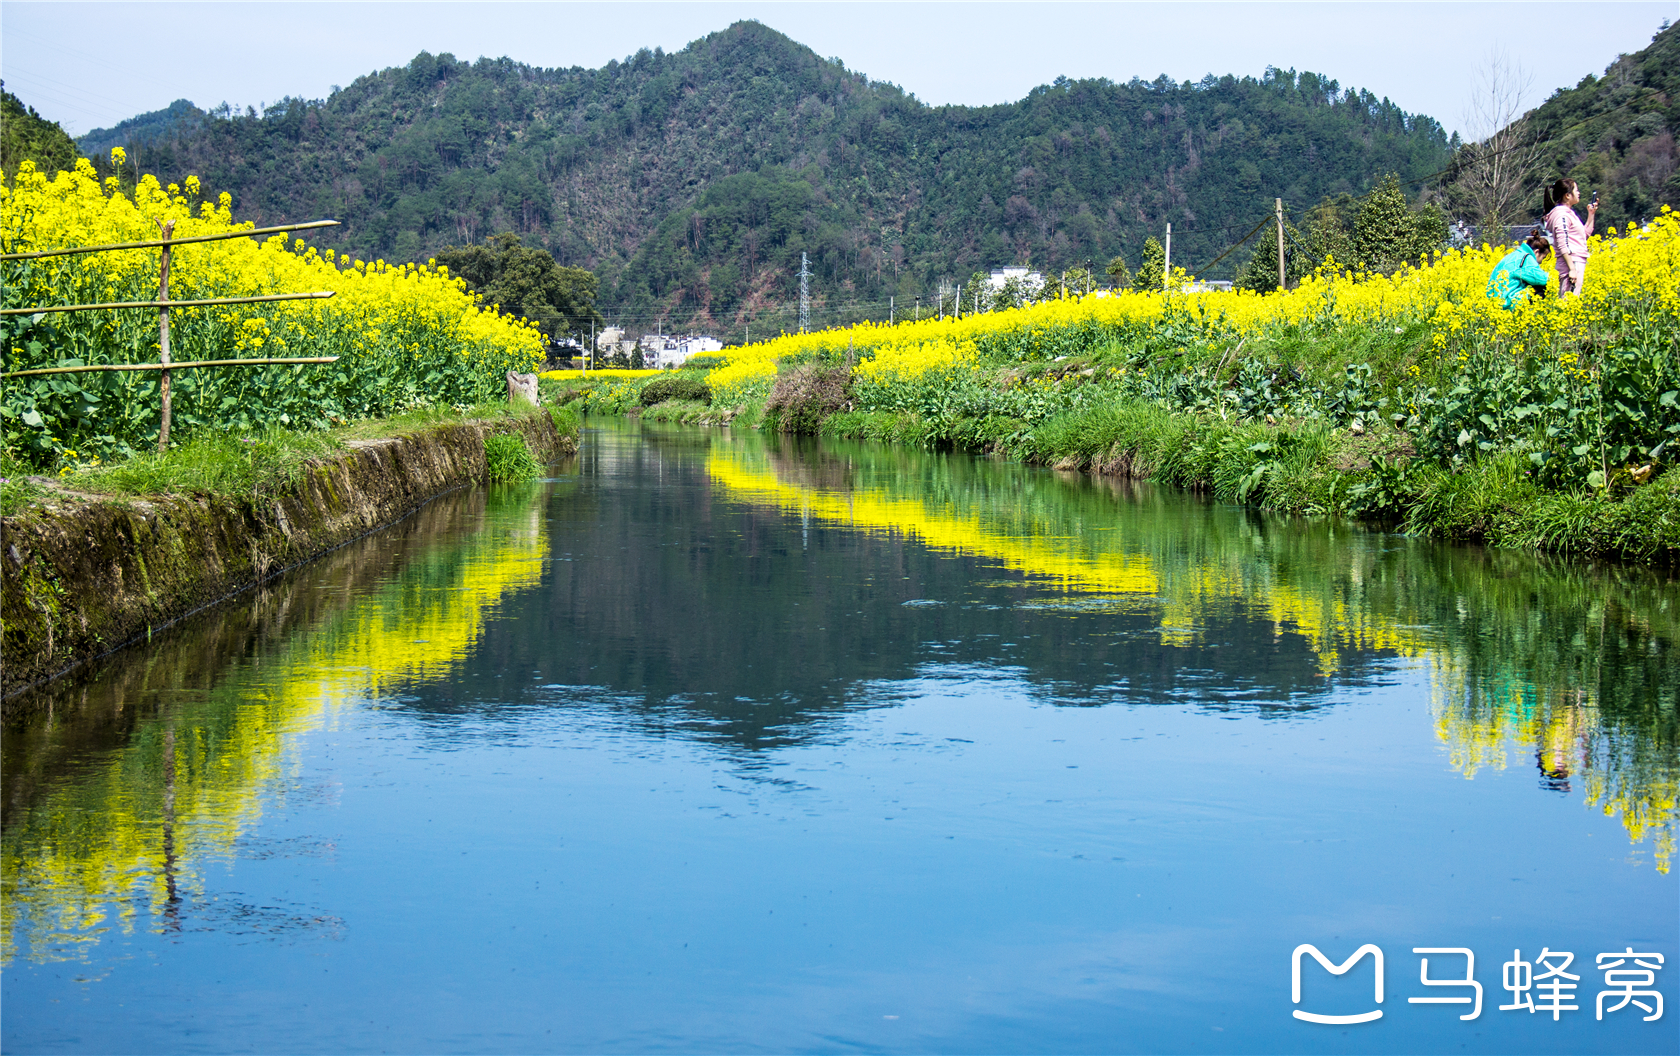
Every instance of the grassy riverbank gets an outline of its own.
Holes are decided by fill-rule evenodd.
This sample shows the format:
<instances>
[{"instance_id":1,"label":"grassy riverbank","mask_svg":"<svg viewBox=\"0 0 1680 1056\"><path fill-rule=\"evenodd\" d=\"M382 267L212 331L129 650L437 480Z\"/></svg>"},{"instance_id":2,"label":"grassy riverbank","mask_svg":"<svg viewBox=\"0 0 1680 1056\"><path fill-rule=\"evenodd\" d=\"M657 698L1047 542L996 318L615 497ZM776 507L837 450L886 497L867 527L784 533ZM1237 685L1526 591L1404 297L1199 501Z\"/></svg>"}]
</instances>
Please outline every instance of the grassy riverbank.
<instances>
[{"instance_id":1,"label":"grassy riverbank","mask_svg":"<svg viewBox=\"0 0 1680 1056\"><path fill-rule=\"evenodd\" d=\"M173 494L199 494L223 497L248 497L279 492L296 484L308 466L333 458L358 442L397 438L456 423L510 421L530 415L530 405L496 401L457 408L445 406L414 409L392 417L366 419L328 430L291 430L273 426L259 431L202 431L187 442L162 454L148 453L107 464L93 464L52 477L30 476L27 467L9 454L0 454L0 515L12 516L34 503L79 498L118 498ZM492 480L522 479L531 475L536 464L523 440L513 433L491 439L503 442L497 450L487 449ZM548 410L561 434L576 441L581 423L576 409L550 406Z\"/></svg>"},{"instance_id":2,"label":"grassy riverbank","mask_svg":"<svg viewBox=\"0 0 1680 1056\"><path fill-rule=\"evenodd\" d=\"M1224 501L1295 513L1343 515L1443 538L1668 563L1680 558L1680 479L1666 472L1680 427L1680 218L1667 212L1645 230L1594 239L1594 279L1579 299L1534 298L1510 311L1486 296L1487 277L1503 253L1494 247L1445 253L1390 276L1323 271L1284 293L1119 293L968 317L790 335L726 353L723 365L689 373L706 381L704 393L671 400L645 398L646 376L546 379L550 392L591 412L851 437L988 453L1057 468L1115 474L1204 491Z\"/></svg>"}]
</instances>

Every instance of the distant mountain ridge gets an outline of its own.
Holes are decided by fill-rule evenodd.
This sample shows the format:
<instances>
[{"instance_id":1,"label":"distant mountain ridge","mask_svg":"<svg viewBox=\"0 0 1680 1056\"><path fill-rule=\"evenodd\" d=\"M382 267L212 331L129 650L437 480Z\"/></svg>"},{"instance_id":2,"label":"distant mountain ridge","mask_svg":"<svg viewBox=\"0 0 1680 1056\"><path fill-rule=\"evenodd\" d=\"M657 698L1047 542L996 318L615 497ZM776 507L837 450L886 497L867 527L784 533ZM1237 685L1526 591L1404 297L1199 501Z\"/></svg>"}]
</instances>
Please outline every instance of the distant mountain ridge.
<instances>
[{"instance_id":1,"label":"distant mountain ridge","mask_svg":"<svg viewBox=\"0 0 1680 1056\"><path fill-rule=\"evenodd\" d=\"M137 146L144 148L160 140L169 139L195 131L202 125L206 116L205 112L186 99L178 99L164 109L141 114L123 121L109 129L96 129L76 138L77 147L89 158L108 154L112 148L119 147L129 150Z\"/></svg>"},{"instance_id":2,"label":"distant mountain ridge","mask_svg":"<svg viewBox=\"0 0 1680 1056\"><path fill-rule=\"evenodd\" d=\"M407 65L364 76L326 100L288 99L262 112L200 111L185 102L83 138L90 148L125 127L144 145L144 168L171 180L197 173L208 189L232 191L240 216L268 224L333 215L346 223L325 245L388 259L424 259L441 247L508 230L602 276L603 304L629 306L648 326L707 325L729 332L795 298L801 254L809 254L817 316L849 301L933 304L941 282L1010 262L1051 271L1123 254L1135 268L1144 240L1173 223L1173 262L1198 266L1270 211L1275 196L1302 210L1332 192L1363 192L1388 171L1409 183L1445 167L1455 145L1437 122L1313 73L1271 70L1262 78L1225 76L1192 83L1058 79L1010 105L929 107L893 85L871 80L757 22L740 22L671 54L644 50L599 69L539 69L504 59L468 63L423 53Z\"/></svg>"},{"instance_id":3,"label":"distant mountain ridge","mask_svg":"<svg viewBox=\"0 0 1680 1056\"><path fill-rule=\"evenodd\" d=\"M0 177L9 181L14 177L22 161L29 160L48 170L69 169L78 156L76 145L57 123L44 118L4 88L4 82L0 80Z\"/></svg>"},{"instance_id":4,"label":"distant mountain ridge","mask_svg":"<svg viewBox=\"0 0 1680 1056\"><path fill-rule=\"evenodd\" d=\"M1653 217L1663 205L1680 206L1680 33L1680 25L1670 25L1654 36L1651 45L1633 54L1619 56L1601 76L1587 75L1574 88L1560 89L1528 116L1537 137L1547 143L1548 171L1540 176L1543 183L1561 174L1576 179L1587 194L1601 190L1600 226L1624 225ZM1532 193L1537 212L1540 207L1540 187Z\"/></svg>"}]
</instances>

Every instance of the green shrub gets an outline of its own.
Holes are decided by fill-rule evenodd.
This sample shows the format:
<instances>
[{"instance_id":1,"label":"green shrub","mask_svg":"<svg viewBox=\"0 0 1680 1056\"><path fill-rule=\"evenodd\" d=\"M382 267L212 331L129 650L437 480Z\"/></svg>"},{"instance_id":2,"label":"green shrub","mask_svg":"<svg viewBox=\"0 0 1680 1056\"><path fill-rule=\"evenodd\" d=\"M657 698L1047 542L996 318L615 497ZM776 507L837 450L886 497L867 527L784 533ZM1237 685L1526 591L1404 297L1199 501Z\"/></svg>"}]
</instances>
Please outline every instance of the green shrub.
<instances>
[{"instance_id":1,"label":"green shrub","mask_svg":"<svg viewBox=\"0 0 1680 1056\"><path fill-rule=\"evenodd\" d=\"M582 414L576 407L570 404L561 405L547 404L551 419L560 435L576 440L581 435Z\"/></svg>"},{"instance_id":2,"label":"green shrub","mask_svg":"<svg viewBox=\"0 0 1680 1056\"><path fill-rule=\"evenodd\" d=\"M712 392L704 379L688 372L671 372L647 382L641 389L639 399L641 406L648 407L670 400L679 400L709 404L712 399Z\"/></svg>"},{"instance_id":3,"label":"green shrub","mask_svg":"<svg viewBox=\"0 0 1680 1056\"><path fill-rule=\"evenodd\" d=\"M824 420L836 413L849 408L850 368L844 366L830 367L815 363L806 363L782 370L777 377L765 405L764 427L779 432L813 435L821 432Z\"/></svg>"},{"instance_id":4,"label":"green shrub","mask_svg":"<svg viewBox=\"0 0 1680 1056\"><path fill-rule=\"evenodd\" d=\"M490 437L485 442L487 478L491 483L507 483L524 481L536 478L541 468L531 453L523 435L515 432Z\"/></svg>"}]
</instances>

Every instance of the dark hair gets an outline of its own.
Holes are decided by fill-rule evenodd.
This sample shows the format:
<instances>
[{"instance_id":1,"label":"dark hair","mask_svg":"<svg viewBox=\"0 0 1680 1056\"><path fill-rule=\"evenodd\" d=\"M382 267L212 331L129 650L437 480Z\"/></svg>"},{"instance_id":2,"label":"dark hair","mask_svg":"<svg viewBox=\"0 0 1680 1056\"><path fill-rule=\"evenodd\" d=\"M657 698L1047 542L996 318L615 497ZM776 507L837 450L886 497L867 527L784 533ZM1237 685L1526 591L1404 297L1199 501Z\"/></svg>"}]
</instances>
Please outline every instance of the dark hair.
<instances>
[{"instance_id":1,"label":"dark hair","mask_svg":"<svg viewBox=\"0 0 1680 1056\"><path fill-rule=\"evenodd\" d=\"M1559 178L1546 191L1543 211L1548 213L1556 206L1563 203L1568 196L1578 190L1577 181L1567 178Z\"/></svg>"},{"instance_id":2,"label":"dark hair","mask_svg":"<svg viewBox=\"0 0 1680 1056\"><path fill-rule=\"evenodd\" d=\"M1536 226L1525 240L1525 244L1535 253L1536 257L1543 257L1551 252L1552 246L1542 226Z\"/></svg>"}]
</instances>

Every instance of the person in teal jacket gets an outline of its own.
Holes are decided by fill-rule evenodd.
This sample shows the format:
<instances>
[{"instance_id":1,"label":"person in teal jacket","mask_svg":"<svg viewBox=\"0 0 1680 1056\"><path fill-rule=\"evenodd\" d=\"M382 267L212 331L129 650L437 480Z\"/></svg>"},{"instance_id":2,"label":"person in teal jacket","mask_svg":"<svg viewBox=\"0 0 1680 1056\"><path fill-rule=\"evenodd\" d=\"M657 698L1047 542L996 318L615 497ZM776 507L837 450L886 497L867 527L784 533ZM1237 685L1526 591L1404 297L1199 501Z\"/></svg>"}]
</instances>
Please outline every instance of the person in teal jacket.
<instances>
[{"instance_id":1,"label":"person in teal jacket","mask_svg":"<svg viewBox=\"0 0 1680 1056\"><path fill-rule=\"evenodd\" d=\"M1545 289L1549 280L1549 273L1540 263L1551 254L1551 244L1542 229L1536 228L1527 239L1501 260L1493 270L1488 283L1488 296L1500 298L1506 309L1511 309L1533 289Z\"/></svg>"}]
</instances>

